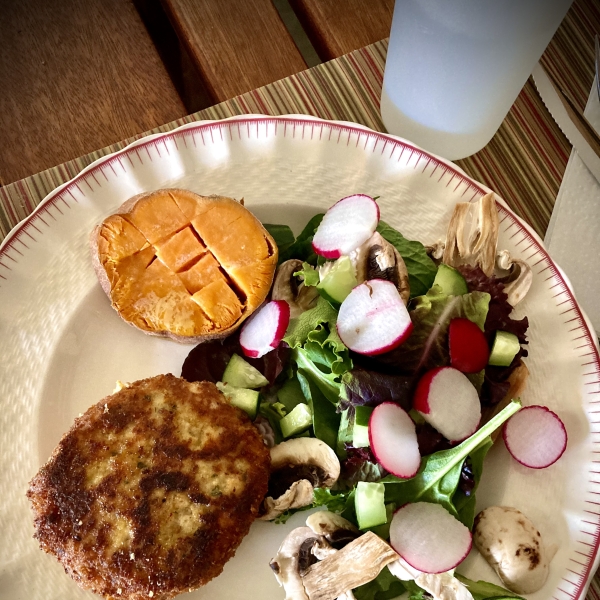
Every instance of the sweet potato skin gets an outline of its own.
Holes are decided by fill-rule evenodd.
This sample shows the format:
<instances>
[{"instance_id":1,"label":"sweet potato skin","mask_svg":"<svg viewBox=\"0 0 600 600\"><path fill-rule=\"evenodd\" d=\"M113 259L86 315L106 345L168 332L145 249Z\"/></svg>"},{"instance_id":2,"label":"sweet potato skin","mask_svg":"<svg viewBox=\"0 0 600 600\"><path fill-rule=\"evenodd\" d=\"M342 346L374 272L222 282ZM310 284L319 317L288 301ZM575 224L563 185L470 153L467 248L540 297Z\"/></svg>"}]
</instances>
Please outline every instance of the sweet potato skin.
<instances>
[{"instance_id":1,"label":"sweet potato skin","mask_svg":"<svg viewBox=\"0 0 600 600\"><path fill-rule=\"evenodd\" d=\"M140 194L129 199L113 214L92 230L89 241L92 264L101 287L111 301L113 307L126 322L147 334L165 337L181 343L195 344L225 337L233 332L262 304L269 292L277 263L278 251L275 242L258 220L237 201L223 196L200 196L186 190L164 189ZM240 309L218 312L236 320L223 326L215 324L198 303L193 300L189 307L192 321L207 321L197 326L190 335L188 326L185 333L144 321L144 317L131 318L120 304L119 289L119 269L144 239L144 245L134 253L139 255L143 251L150 255L149 247L159 247L168 237L180 232L187 227L198 237L200 246L207 246L209 252L202 254L200 258L217 254L221 270L230 287L240 299ZM153 206L161 206L167 204L165 223L156 225L147 218ZM194 278L181 276L176 284L180 299L186 303L182 289ZM124 252L112 238L127 237ZM211 239L212 247L201 238L198 230L204 230ZM232 302L233 295L229 293L226 300ZM131 281L128 287L135 289ZM197 294L198 299L205 294Z\"/></svg>"}]
</instances>

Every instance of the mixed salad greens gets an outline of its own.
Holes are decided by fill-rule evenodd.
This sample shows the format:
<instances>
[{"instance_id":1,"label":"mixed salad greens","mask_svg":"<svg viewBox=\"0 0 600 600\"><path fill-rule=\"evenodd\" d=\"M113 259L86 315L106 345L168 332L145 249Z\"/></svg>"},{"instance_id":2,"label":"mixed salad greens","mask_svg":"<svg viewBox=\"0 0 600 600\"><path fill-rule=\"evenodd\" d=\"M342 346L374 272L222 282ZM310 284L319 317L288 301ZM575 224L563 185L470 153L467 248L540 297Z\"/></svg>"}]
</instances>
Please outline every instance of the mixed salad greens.
<instances>
[{"instance_id":1,"label":"mixed salad greens","mask_svg":"<svg viewBox=\"0 0 600 600\"><path fill-rule=\"evenodd\" d=\"M512 310L501 280L485 274L479 266L458 266L454 283L440 275L439 261L434 260L420 242L407 240L401 233L381 220L375 230L399 253L406 267L410 292L407 305L412 330L405 342L387 352L370 355L353 352L342 340L336 327L341 303L357 283L347 254L329 259L315 253L313 239L324 214L315 215L296 238L286 225L264 225L279 246L279 264L294 259L303 264L293 275L297 286L314 289L310 307L292 316L278 347L258 358L245 356L237 333L224 340L198 345L186 359L182 374L186 379L216 381L225 392L254 377L239 405L250 414L272 445L298 437L316 437L333 449L341 464L341 475L333 488L315 487L312 504L284 511L275 521L282 524L296 511L319 507L338 513L360 528L372 530L387 540L392 513L403 504L422 501L439 504L471 530L475 519L475 496L482 474L484 459L493 444L491 434L521 407L518 400L506 402L510 376L526 354L527 317L517 321L510 316ZM467 319L479 327L491 347L499 330L518 342L496 366L488 364L476 372L466 374L479 395L483 417L477 431L459 443L451 443L413 408L414 391L423 373L451 364L448 336L450 323L457 319ZM414 421L421 458L417 474L408 479L389 474L377 459L369 443L368 424L373 408L389 401L402 407ZM384 600L408 592L411 600L432 598L413 581L400 581L385 567L376 579L353 590L357 600ZM363 482L380 486L384 520L366 528L357 516L357 485ZM474 582L457 575L476 600L521 597L488 582ZM464 288L457 294L456 282Z\"/></svg>"}]
</instances>

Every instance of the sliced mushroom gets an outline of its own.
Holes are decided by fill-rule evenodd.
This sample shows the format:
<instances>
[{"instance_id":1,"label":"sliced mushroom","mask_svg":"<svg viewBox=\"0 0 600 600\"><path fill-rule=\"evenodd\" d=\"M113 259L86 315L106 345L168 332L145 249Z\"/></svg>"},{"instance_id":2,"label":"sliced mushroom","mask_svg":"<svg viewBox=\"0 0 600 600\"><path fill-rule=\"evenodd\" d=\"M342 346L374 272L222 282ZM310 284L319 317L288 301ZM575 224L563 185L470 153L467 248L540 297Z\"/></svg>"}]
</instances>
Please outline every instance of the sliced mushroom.
<instances>
[{"instance_id":1,"label":"sliced mushroom","mask_svg":"<svg viewBox=\"0 0 600 600\"><path fill-rule=\"evenodd\" d=\"M295 318L315 305L318 295L318 290L312 286L305 286L294 273L302 270L303 262L294 258L283 263L277 268L271 296L273 300L284 300L290 305L290 318Z\"/></svg>"},{"instance_id":2,"label":"sliced mushroom","mask_svg":"<svg viewBox=\"0 0 600 600\"><path fill-rule=\"evenodd\" d=\"M271 473L269 481L269 489L263 504L264 513L259 519L271 521L290 508L299 508L310 505L313 500L313 491L315 487L330 488L338 479L340 472L340 463L335 453L327 444L316 438L295 438L274 446L271 450Z\"/></svg>"},{"instance_id":3,"label":"sliced mushroom","mask_svg":"<svg viewBox=\"0 0 600 600\"><path fill-rule=\"evenodd\" d=\"M531 267L524 261L512 258L507 250L501 250L496 257L496 266L501 272L508 273L502 280L505 286L504 290L508 297L508 301L512 306L516 306L525 296L530 289L533 279L533 273Z\"/></svg>"},{"instance_id":4,"label":"sliced mushroom","mask_svg":"<svg viewBox=\"0 0 600 600\"><path fill-rule=\"evenodd\" d=\"M340 549L353 540L361 535L357 528L349 521L337 514L329 511L324 510L313 513L306 519L306 525L312 529L316 534L323 536L335 549Z\"/></svg>"},{"instance_id":5,"label":"sliced mushroom","mask_svg":"<svg viewBox=\"0 0 600 600\"><path fill-rule=\"evenodd\" d=\"M382 237L377 231L350 256L356 268L358 284L371 279L384 279L395 284L405 304L407 303L410 295L410 290L408 274L404 261L394 246Z\"/></svg>"},{"instance_id":6,"label":"sliced mushroom","mask_svg":"<svg viewBox=\"0 0 600 600\"><path fill-rule=\"evenodd\" d=\"M345 593L375 579L386 565L398 559L398 554L384 541L372 532L367 532L327 558L310 566L302 578L302 583L310 600L333 600L340 597Z\"/></svg>"},{"instance_id":7,"label":"sliced mushroom","mask_svg":"<svg viewBox=\"0 0 600 600\"><path fill-rule=\"evenodd\" d=\"M548 576L549 564L556 551L556 547L549 547L544 544L540 533L529 519L516 508L499 506L494 506L486 509L478 514L475 520L474 543L479 551L496 572L507 588L518 594L526 594L535 592L542 588Z\"/></svg>"},{"instance_id":8,"label":"sliced mushroom","mask_svg":"<svg viewBox=\"0 0 600 600\"><path fill-rule=\"evenodd\" d=\"M484 196L476 203L458 203L455 207L448 228L443 258L444 263L454 267L464 264L478 265L488 277L494 273L495 258L498 238L499 221L494 194L490 193Z\"/></svg>"},{"instance_id":9,"label":"sliced mushroom","mask_svg":"<svg viewBox=\"0 0 600 600\"><path fill-rule=\"evenodd\" d=\"M441 262L444 254L445 246L445 242L442 240L438 240L438 241L429 246L425 246L426 253L437 263Z\"/></svg>"},{"instance_id":10,"label":"sliced mushroom","mask_svg":"<svg viewBox=\"0 0 600 600\"><path fill-rule=\"evenodd\" d=\"M318 540L314 532L308 527L301 527L293 530L283 541L276 555L270 562L270 566L278 582L283 587L286 594L285 600L308 600L302 581L302 575L300 565L301 548L307 543L317 542Z\"/></svg>"},{"instance_id":11,"label":"sliced mushroom","mask_svg":"<svg viewBox=\"0 0 600 600\"><path fill-rule=\"evenodd\" d=\"M394 576L402 581L406 581L415 580L423 572L414 568L410 565L403 559L400 557L399 559L387 565L390 572Z\"/></svg>"},{"instance_id":12,"label":"sliced mushroom","mask_svg":"<svg viewBox=\"0 0 600 600\"><path fill-rule=\"evenodd\" d=\"M436 574L422 573L415 578L417 585L433 596L433 600L473 600L473 597L466 586L450 573L442 573Z\"/></svg>"}]
</instances>

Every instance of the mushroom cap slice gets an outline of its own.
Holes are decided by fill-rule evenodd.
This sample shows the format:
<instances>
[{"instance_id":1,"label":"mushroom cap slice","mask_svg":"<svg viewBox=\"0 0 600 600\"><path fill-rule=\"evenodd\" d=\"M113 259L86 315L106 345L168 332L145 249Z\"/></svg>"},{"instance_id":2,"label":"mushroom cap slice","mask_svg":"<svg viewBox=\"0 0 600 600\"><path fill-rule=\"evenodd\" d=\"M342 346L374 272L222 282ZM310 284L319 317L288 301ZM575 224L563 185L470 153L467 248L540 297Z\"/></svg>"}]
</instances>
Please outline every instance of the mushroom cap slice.
<instances>
[{"instance_id":1,"label":"mushroom cap slice","mask_svg":"<svg viewBox=\"0 0 600 600\"><path fill-rule=\"evenodd\" d=\"M494 273L495 258L498 238L499 222L494 193L488 193L475 203L458 203L455 207L448 228L442 262L450 266L457 267L463 264L478 265L488 277ZM470 222L474 216L474 223Z\"/></svg>"},{"instance_id":2,"label":"mushroom cap slice","mask_svg":"<svg viewBox=\"0 0 600 600\"><path fill-rule=\"evenodd\" d=\"M556 551L556 547L548 548L544 543L540 533L529 519L515 507L493 506L480 512L475 519L474 543L479 551L496 572L507 588L518 594L526 594L535 592L542 588L548 576L549 564Z\"/></svg>"},{"instance_id":3,"label":"mushroom cap slice","mask_svg":"<svg viewBox=\"0 0 600 600\"><path fill-rule=\"evenodd\" d=\"M297 272L302 271L303 265L302 261L295 259L291 259L282 263L277 269L271 295L272 300L283 300L287 302L290 307L290 318L296 318L305 311L313 307L316 303L319 293L316 287L312 286L306 286L293 274Z\"/></svg>"},{"instance_id":4,"label":"mushroom cap slice","mask_svg":"<svg viewBox=\"0 0 600 600\"><path fill-rule=\"evenodd\" d=\"M336 482L340 474L340 464L336 454L328 445L316 438L296 438L281 443L271 448L271 474L269 482L269 491L264 501L262 520L271 520L277 517L287 510L307 506L313 502L313 491L315 487L329 488Z\"/></svg>"},{"instance_id":5,"label":"mushroom cap slice","mask_svg":"<svg viewBox=\"0 0 600 600\"><path fill-rule=\"evenodd\" d=\"M509 273L503 280L504 286L504 290L508 297L507 300L512 306L516 306L525 296L531 287L533 280L533 272L530 266L523 260L512 258L507 250L501 250L496 257L496 267L501 271Z\"/></svg>"},{"instance_id":6,"label":"mushroom cap slice","mask_svg":"<svg viewBox=\"0 0 600 600\"><path fill-rule=\"evenodd\" d=\"M350 256L355 265L358 284L371 279L381 279L392 282L397 288L404 303L407 304L410 296L410 288L407 268L401 256L395 247L376 232Z\"/></svg>"},{"instance_id":7,"label":"mushroom cap slice","mask_svg":"<svg viewBox=\"0 0 600 600\"><path fill-rule=\"evenodd\" d=\"M300 572L300 549L305 542L317 538L314 532L308 527L301 527L293 530L286 537L283 541L277 553L270 563L270 566L278 582L283 587L286 594L285 600L308 600L302 581L302 576Z\"/></svg>"},{"instance_id":8,"label":"mushroom cap slice","mask_svg":"<svg viewBox=\"0 0 600 600\"><path fill-rule=\"evenodd\" d=\"M325 559L310 566L302 578L304 588L310 600L333 600L345 593L375 579L386 565L398 559L399 555L394 551L392 547L372 532L367 532L362 535Z\"/></svg>"},{"instance_id":9,"label":"mushroom cap slice","mask_svg":"<svg viewBox=\"0 0 600 600\"><path fill-rule=\"evenodd\" d=\"M221 196L201 196L182 189L163 189L133 197L95 228L90 237L92 261L101 286L110 299L113 307L125 321L148 334L163 336L185 343L196 343L226 336L233 331L262 304L269 292L278 259L278 249L273 239L258 220L239 201Z\"/></svg>"}]
</instances>

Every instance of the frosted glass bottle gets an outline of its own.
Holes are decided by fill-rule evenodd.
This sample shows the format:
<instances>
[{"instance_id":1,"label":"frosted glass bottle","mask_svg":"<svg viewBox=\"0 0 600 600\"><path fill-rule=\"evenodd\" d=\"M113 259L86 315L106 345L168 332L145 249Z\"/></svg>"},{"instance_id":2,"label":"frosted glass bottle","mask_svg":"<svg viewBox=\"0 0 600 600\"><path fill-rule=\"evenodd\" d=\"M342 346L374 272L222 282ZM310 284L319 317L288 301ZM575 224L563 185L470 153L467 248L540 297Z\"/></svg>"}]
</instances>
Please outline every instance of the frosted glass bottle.
<instances>
[{"instance_id":1,"label":"frosted glass bottle","mask_svg":"<svg viewBox=\"0 0 600 600\"><path fill-rule=\"evenodd\" d=\"M484 147L496 132L569 8L572 0L396 0L384 77L381 105L382 120L389 132L405 138L431 152L453 160L469 156Z\"/></svg>"}]
</instances>

